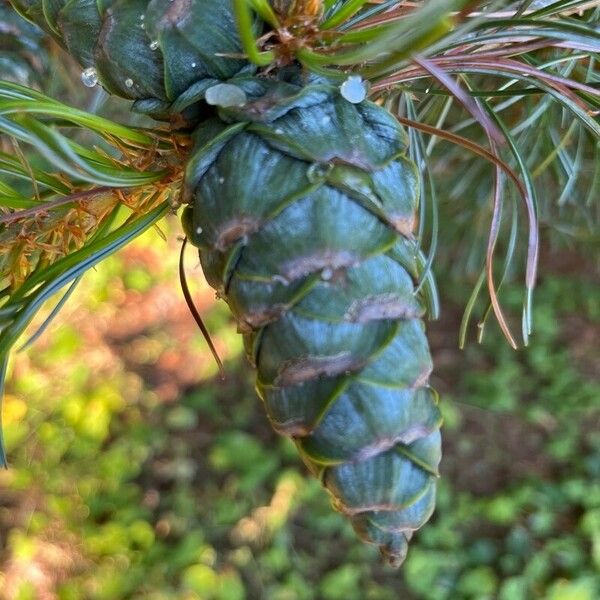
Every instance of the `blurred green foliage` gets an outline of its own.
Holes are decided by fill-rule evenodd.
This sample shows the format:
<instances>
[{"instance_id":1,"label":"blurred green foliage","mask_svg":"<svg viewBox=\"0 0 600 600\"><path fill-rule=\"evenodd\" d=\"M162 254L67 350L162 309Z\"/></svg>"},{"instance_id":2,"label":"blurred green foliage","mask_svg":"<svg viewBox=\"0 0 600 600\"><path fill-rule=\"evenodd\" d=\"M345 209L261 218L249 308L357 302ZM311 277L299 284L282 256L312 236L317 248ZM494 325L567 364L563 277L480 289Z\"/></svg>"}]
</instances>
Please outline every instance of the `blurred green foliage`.
<instances>
[{"instance_id":1,"label":"blurred green foliage","mask_svg":"<svg viewBox=\"0 0 600 600\"><path fill-rule=\"evenodd\" d=\"M193 264L188 268L194 294L226 362L227 380L222 381L182 301L176 280L177 235L174 227L168 245L153 231L85 277L77 301L72 300L37 345L14 359L3 413L11 469L0 474L0 598L24 600L40 598L118 600L126 598L228 600L386 600L405 599L594 600L600 596L600 440L598 399L600 395L600 291L585 273L550 274L541 281L537 296L535 337L531 348L514 353L491 326L483 346L470 345L462 354L456 348L458 288L447 286L457 297L445 299L445 318L430 328L438 369L434 385L443 391L445 454L436 515L418 534L403 568L396 572L382 566L374 550L361 544L341 517L332 511L325 493L299 463L293 445L272 432L255 397L238 338L222 304L216 304ZM508 307L520 301L506 294Z\"/></svg>"}]
</instances>

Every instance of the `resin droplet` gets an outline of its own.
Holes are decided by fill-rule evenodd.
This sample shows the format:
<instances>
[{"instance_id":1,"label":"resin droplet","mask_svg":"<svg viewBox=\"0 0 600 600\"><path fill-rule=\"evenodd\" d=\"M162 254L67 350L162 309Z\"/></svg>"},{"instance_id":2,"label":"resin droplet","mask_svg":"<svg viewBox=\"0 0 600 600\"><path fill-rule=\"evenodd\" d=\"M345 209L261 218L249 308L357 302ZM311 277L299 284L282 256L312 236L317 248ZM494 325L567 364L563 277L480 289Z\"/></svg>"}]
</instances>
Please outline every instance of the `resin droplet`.
<instances>
[{"instance_id":1,"label":"resin droplet","mask_svg":"<svg viewBox=\"0 0 600 600\"><path fill-rule=\"evenodd\" d=\"M132 87L134 83L132 79L130 78L129 78L125 80L125 86L129 88L131 88Z\"/></svg>"},{"instance_id":2,"label":"resin droplet","mask_svg":"<svg viewBox=\"0 0 600 600\"><path fill-rule=\"evenodd\" d=\"M344 83L340 86L341 95L350 103L357 104L365 100L367 93L367 87L361 76L352 76L348 77Z\"/></svg>"},{"instance_id":3,"label":"resin droplet","mask_svg":"<svg viewBox=\"0 0 600 600\"><path fill-rule=\"evenodd\" d=\"M229 84L218 84L211 87L206 90L205 99L208 104L224 107L242 106L246 103L247 99L246 93L242 89L237 86Z\"/></svg>"},{"instance_id":4,"label":"resin droplet","mask_svg":"<svg viewBox=\"0 0 600 600\"><path fill-rule=\"evenodd\" d=\"M81 80L84 85L91 88L96 86L98 82L98 77L96 69L92 67L85 69L81 74Z\"/></svg>"},{"instance_id":5,"label":"resin droplet","mask_svg":"<svg viewBox=\"0 0 600 600\"><path fill-rule=\"evenodd\" d=\"M159 46L159 42L156 40L155 40L151 42L149 46L152 51L157 50Z\"/></svg>"}]
</instances>

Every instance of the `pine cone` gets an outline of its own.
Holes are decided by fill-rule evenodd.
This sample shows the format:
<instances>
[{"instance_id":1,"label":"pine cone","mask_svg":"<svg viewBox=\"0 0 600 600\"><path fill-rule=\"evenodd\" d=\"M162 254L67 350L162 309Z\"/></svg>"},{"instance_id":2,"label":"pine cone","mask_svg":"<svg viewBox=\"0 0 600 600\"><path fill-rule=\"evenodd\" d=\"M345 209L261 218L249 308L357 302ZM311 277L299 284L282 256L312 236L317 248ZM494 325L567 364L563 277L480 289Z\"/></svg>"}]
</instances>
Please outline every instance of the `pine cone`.
<instances>
[{"instance_id":1,"label":"pine cone","mask_svg":"<svg viewBox=\"0 0 600 600\"><path fill-rule=\"evenodd\" d=\"M110 93L137 101L133 109L161 119L176 115L202 98L206 89L237 74L244 69L251 70L246 61L241 58L241 49L230 1L198 0L115 0L111 2L90 2L86 0L60 0L49 3L38 0L11 0L16 8L26 17L46 29L85 69L92 69L100 84Z\"/></svg>"},{"instance_id":2,"label":"pine cone","mask_svg":"<svg viewBox=\"0 0 600 600\"><path fill-rule=\"evenodd\" d=\"M411 232L418 200L418 181L414 164L406 157L406 138L394 117L372 102L353 104L344 99L336 88L321 79L304 82L294 74L291 81L237 80L251 100L241 107L221 109L218 117L199 126L186 178L191 203L183 218L188 237L197 247L207 280L229 304L243 334L248 357L257 370L257 387L275 430L293 438L305 463L332 494L334 507L348 516L362 539L377 544L390 563L402 563L411 534L432 515L440 450L440 417L435 393L426 385L432 367L422 320L424 309L414 287L416 245Z\"/></svg>"}]
</instances>

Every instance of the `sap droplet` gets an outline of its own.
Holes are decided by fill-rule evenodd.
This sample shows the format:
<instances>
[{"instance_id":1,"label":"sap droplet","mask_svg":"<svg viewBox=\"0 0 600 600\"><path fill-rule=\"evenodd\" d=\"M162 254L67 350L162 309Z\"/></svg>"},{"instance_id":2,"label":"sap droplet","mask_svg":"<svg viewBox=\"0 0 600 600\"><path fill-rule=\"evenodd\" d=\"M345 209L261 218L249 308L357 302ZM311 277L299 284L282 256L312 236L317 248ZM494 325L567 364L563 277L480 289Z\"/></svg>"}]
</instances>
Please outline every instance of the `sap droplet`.
<instances>
[{"instance_id":1,"label":"sap droplet","mask_svg":"<svg viewBox=\"0 0 600 600\"><path fill-rule=\"evenodd\" d=\"M96 69L92 67L88 67L81 74L81 80L84 85L91 88L96 86L98 82L98 77Z\"/></svg>"},{"instance_id":2,"label":"sap droplet","mask_svg":"<svg viewBox=\"0 0 600 600\"><path fill-rule=\"evenodd\" d=\"M363 101L367 95L367 87L361 76L352 75L348 77L340 87L341 95L350 103L357 104Z\"/></svg>"},{"instance_id":3,"label":"sap droplet","mask_svg":"<svg viewBox=\"0 0 600 600\"><path fill-rule=\"evenodd\" d=\"M318 183L324 180L330 172L333 165L327 164L313 163L307 170L307 176L308 180L312 183Z\"/></svg>"},{"instance_id":4,"label":"sap droplet","mask_svg":"<svg viewBox=\"0 0 600 600\"><path fill-rule=\"evenodd\" d=\"M202 227L197 227L195 231L198 235L202 234L203 230Z\"/></svg>"},{"instance_id":5,"label":"sap droplet","mask_svg":"<svg viewBox=\"0 0 600 600\"><path fill-rule=\"evenodd\" d=\"M328 281L332 279L333 275L333 270L330 268L326 268L322 270L321 275L321 279L325 281Z\"/></svg>"},{"instance_id":6,"label":"sap droplet","mask_svg":"<svg viewBox=\"0 0 600 600\"><path fill-rule=\"evenodd\" d=\"M222 184L225 182L225 177L219 177L218 180L219 183Z\"/></svg>"},{"instance_id":7,"label":"sap droplet","mask_svg":"<svg viewBox=\"0 0 600 600\"><path fill-rule=\"evenodd\" d=\"M125 83L125 86L129 88L133 87L134 82L133 81L131 78L127 78L124 83Z\"/></svg>"},{"instance_id":8,"label":"sap droplet","mask_svg":"<svg viewBox=\"0 0 600 600\"><path fill-rule=\"evenodd\" d=\"M246 93L239 87L231 84L218 84L207 89L205 95L205 99L208 104L224 107L242 106L246 103L247 99Z\"/></svg>"},{"instance_id":9,"label":"sap droplet","mask_svg":"<svg viewBox=\"0 0 600 600\"><path fill-rule=\"evenodd\" d=\"M273 131L277 134L280 135L284 134L284 130L280 128L277 128Z\"/></svg>"},{"instance_id":10,"label":"sap droplet","mask_svg":"<svg viewBox=\"0 0 600 600\"><path fill-rule=\"evenodd\" d=\"M157 50L159 46L159 42L156 40L155 40L151 42L149 46L152 51Z\"/></svg>"},{"instance_id":11,"label":"sap droplet","mask_svg":"<svg viewBox=\"0 0 600 600\"><path fill-rule=\"evenodd\" d=\"M197 67L197 63L196 62L192 62L191 64L192 68L193 68Z\"/></svg>"}]
</instances>

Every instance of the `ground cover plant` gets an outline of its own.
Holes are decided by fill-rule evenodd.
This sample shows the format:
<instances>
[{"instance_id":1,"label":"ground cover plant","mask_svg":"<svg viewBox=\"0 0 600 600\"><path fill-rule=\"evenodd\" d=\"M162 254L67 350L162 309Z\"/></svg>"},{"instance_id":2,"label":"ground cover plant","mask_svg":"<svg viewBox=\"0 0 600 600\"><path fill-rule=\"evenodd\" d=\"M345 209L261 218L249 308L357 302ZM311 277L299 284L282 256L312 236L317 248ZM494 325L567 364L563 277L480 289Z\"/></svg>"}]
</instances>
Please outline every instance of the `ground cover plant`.
<instances>
[{"instance_id":1,"label":"ground cover plant","mask_svg":"<svg viewBox=\"0 0 600 600\"><path fill-rule=\"evenodd\" d=\"M518 339L499 299L502 287L510 305L513 278L524 264L522 339L527 344L533 326L532 296L539 261L539 223L583 244L594 241L597 212L598 91L595 64L597 8L594 2L504 3L295 2L205 3L118 3L91 8L85 3L17 3L20 10L59 40L82 63L82 82L134 100L134 110L169 124L129 126L71 107L13 82L18 74L45 68L32 63L23 32L27 31L33 48L39 34L7 16L9 79L2 87L1 126L10 147L3 155L5 214L2 218L4 297L0 342L5 372L9 351L44 301L69 284L51 319L89 269L182 205L186 238L198 247L205 276L233 311L248 359L258 370L257 386L274 429L292 437L306 464L333 496L335 508L348 516L356 532L395 565L403 562L411 534L432 516L438 472L440 408L428 381L432 363L420 319L437 315L439 303L431 265L447 263L464 282L475 271L475 284L459 332L463 345L476 315L480 339L491 313L512 346ZM184 295L192 299L183 276ZM46 320L31 341L46 329ZM556 188L554 196L539 191Z\"/></svg>"}]
</instances>

